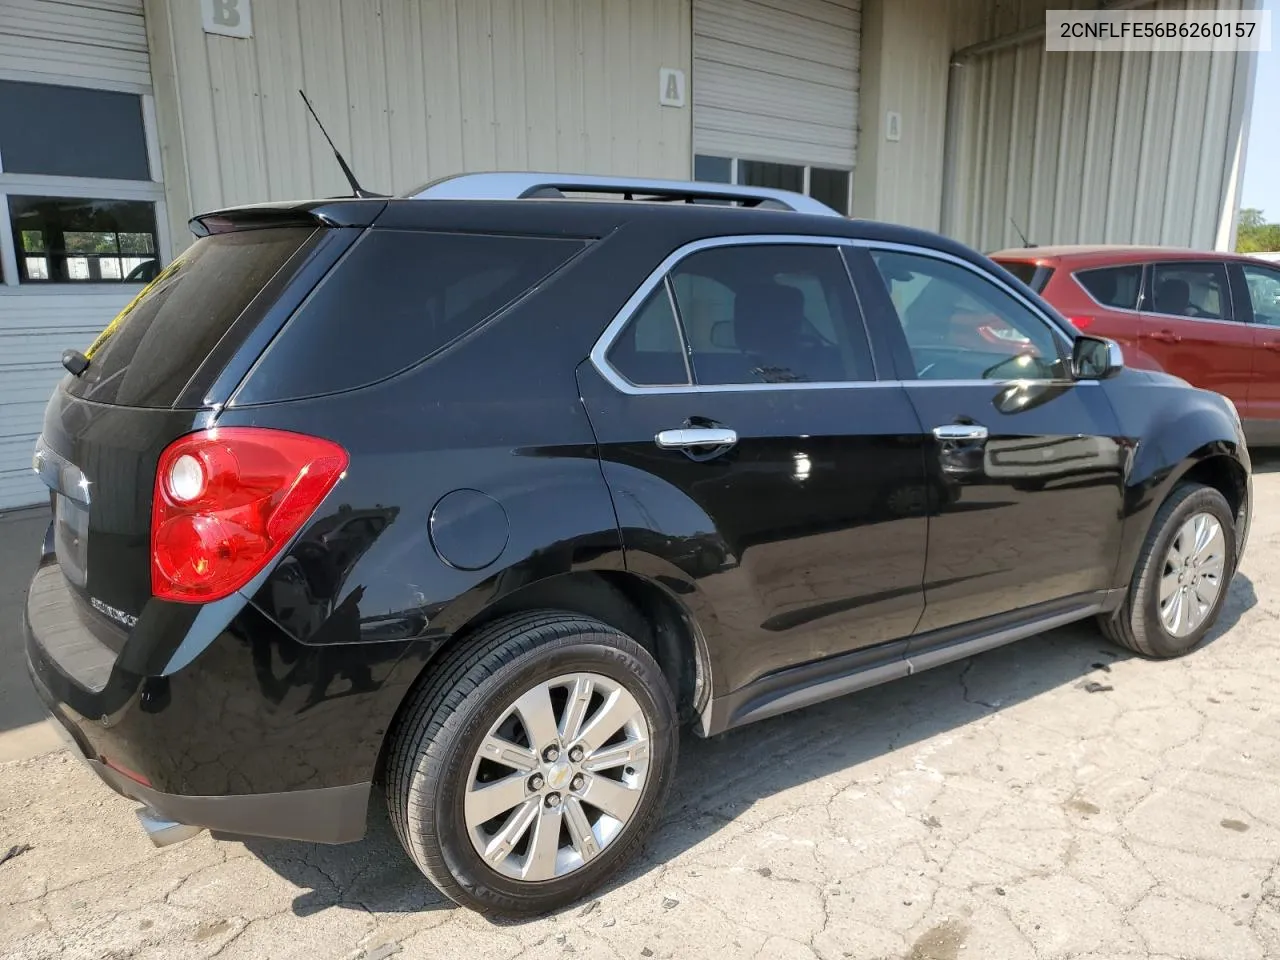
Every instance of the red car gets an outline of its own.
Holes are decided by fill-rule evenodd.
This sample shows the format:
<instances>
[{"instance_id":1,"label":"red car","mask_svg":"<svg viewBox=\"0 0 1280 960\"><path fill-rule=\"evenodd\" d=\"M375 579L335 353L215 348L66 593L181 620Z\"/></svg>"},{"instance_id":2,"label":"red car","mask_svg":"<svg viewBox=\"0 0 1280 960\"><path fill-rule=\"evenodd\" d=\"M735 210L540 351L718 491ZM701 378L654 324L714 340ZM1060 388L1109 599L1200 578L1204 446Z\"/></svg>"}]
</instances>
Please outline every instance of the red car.
<instances>
[{"instance_id":1,"label":"red car","mask_svg":"<svg viewBox=\"0 0 1280 960\"><path fill-rule=\"evenodd\" d=\"M1011 249L993 253L990 257L1047 300L1079 330L1119 341L1130 366L1164 371L1229 397L1239 410L1250 443L1280 446L1280 265L1247 256L1173 249L1118 246L1060 246Z\"/></svg>"}]
</instances>

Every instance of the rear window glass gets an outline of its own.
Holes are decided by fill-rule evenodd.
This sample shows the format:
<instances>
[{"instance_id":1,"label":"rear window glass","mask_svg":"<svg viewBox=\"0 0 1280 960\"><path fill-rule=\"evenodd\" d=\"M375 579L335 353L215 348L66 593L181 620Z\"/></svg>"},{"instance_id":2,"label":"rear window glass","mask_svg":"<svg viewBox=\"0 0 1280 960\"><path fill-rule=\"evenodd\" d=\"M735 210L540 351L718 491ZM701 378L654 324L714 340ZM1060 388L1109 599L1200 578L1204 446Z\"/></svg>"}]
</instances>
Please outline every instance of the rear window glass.
<instances>
[{"instance_id":1,"label":"rear window glass","mask_svg":"<svg viewBox=\"0 0 1280 960\"><path fill-rule=\"evenodd\" d=\"M1029 262L996 260L1002 267L1035 292L1039 293L1046 285L1053 272L1052 268L1043 267Z\"/></svg>"},{"instance_id":2,"label":"rear window glass","mask_svg":"<svg viewBox=\"0 0 1280 960\"><path fill-rule=\"evenodd\" d=\"M1109 268L1101 268L1076 272L1074 276L1096 302L1102 305L1119 309L1136 309L1142 280L1142 265L1129 265Z\"/></svg>"},{"instance_id":3,"label":"rear window glass","mask_svg":"<svg viewBox=\"0 0 1280 960\"><path fill-rule=\"evenodd\" d=\"M239 405L316 396L357 388L389 377L429 357L516 300L584 247L582 240L373 229L367 233L324 280L272 344L235 399Z\"/></svg>"},{"instance_id":4,"label":"rear window glass","mask_svg":"<svg viewBox=\"0 0 1280 960\"><path fill-rule=\"evenodd\" d=\"M116 317L85 352L91 363L81 377L69 380L69 393L97 402L142 407L170 407L208 355L247 306L281 268L316 232L312 228L258 229L201 238L155 277Z\"/></svg>"}]
</instances>

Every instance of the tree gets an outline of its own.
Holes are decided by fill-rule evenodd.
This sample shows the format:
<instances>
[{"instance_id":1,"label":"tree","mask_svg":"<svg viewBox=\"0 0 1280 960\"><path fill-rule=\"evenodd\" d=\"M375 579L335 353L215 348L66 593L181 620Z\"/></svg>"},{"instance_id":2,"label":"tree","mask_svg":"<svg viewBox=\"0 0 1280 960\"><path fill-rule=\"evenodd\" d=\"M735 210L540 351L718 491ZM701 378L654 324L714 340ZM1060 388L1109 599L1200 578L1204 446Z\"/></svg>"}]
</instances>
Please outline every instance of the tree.
<instances>
[{"instance_id":1,"label":"tree","mask_svg":"<svg viewBox=\"0 0 1280 960\"><path fill-rule=\"evenodd\" d=\"M1236 251L1242 253L1280 251L1280 223L1267 223L1262 210L1255 208L1245 208L1240 211L1238 222Z\"/></svg>"}]
</instances>

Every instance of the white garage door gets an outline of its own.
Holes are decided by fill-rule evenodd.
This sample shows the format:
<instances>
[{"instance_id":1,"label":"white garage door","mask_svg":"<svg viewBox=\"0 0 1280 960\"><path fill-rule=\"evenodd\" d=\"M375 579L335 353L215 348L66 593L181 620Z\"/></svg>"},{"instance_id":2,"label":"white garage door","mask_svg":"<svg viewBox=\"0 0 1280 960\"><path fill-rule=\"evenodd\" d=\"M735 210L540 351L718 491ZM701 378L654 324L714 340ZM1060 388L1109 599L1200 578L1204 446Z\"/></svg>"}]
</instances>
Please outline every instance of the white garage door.
<instances>
[{"instance_id":1,"label":"white garage door","mask_svg":"<svg viewBox=\"0 0 1280 960\"><path fill-rule=\"evenodd\" d=\"M41 501L47 494L31 472L31 457L46 401L61 375L60 354L67 347L83 348L135 294L167 245L142 0L4 0L0 26L0 510Z\"/></svg>"},{"instance_id":2,"label":"white garage door","mask_svg":"<svg viewBox=\"0 0 1280 960\"><path fill-rule=\"evenodd\" d=\"M696 177L701 178L805 191L846 212L856 148L860 37L860 0L693 0L693 110Z\"/></svg>"}]
</instances>

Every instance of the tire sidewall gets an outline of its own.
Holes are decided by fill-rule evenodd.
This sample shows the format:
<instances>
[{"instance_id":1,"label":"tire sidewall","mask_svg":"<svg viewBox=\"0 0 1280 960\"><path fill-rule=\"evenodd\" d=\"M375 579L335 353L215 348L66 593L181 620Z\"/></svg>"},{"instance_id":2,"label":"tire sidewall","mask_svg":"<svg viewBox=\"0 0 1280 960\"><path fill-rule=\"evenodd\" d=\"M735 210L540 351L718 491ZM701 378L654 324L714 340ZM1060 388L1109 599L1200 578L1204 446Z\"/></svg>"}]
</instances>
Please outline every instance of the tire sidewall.
<instances>
[{"instance_id":1,"label":"tire sidewall","mask_svg":"<svg viewBox=\"0 0 1280 960\"><path fill-rule=\"evenodd\" d=\"M675 707L662 672L638 644L615 634L582 634L522 654L481 684L441 728L439 740L446 752L432 785L431 828L450 874L476 899L507 911L524 913L543 911L577 899L606 880L629 858L637 842L643 840L660 811L673 776L677 752ZM574 672L595 672L623 684L640 704L649 727L650 746L648 774L639 804L623 831L587 865L561 878L535 882L514 880L490 868L473 848L464 814L464 797L475 755L488 730L519 696L539 683ZM419 758L419 774L430 775Z\"/></svg>"},{"instance_id":2,"label":"tire sidewall","mask_svg":"<svg viewBox=\"0 0 1280 960\"><path fill-rule=\"evenodd\" d=\"M1140 599L1140 615L1143 619L1146 642L1160 658L1180 656L1194 649L1215 624L1227 597L1235 570L1236 548L1236 530L1229 506L1221 494L1211 488L1204 487L1196 490L1185 498L1170 515L1159 532L1149 556L1143 579L1145 589ZM1167 631L1160 616L1159 584L1170 545L1180 529L1194 513L1210 513L1221 524L1226 553L1222 585L1212 607L1201 626L1185 637L1175 637Z\"/></svg>"}]
</instances>

